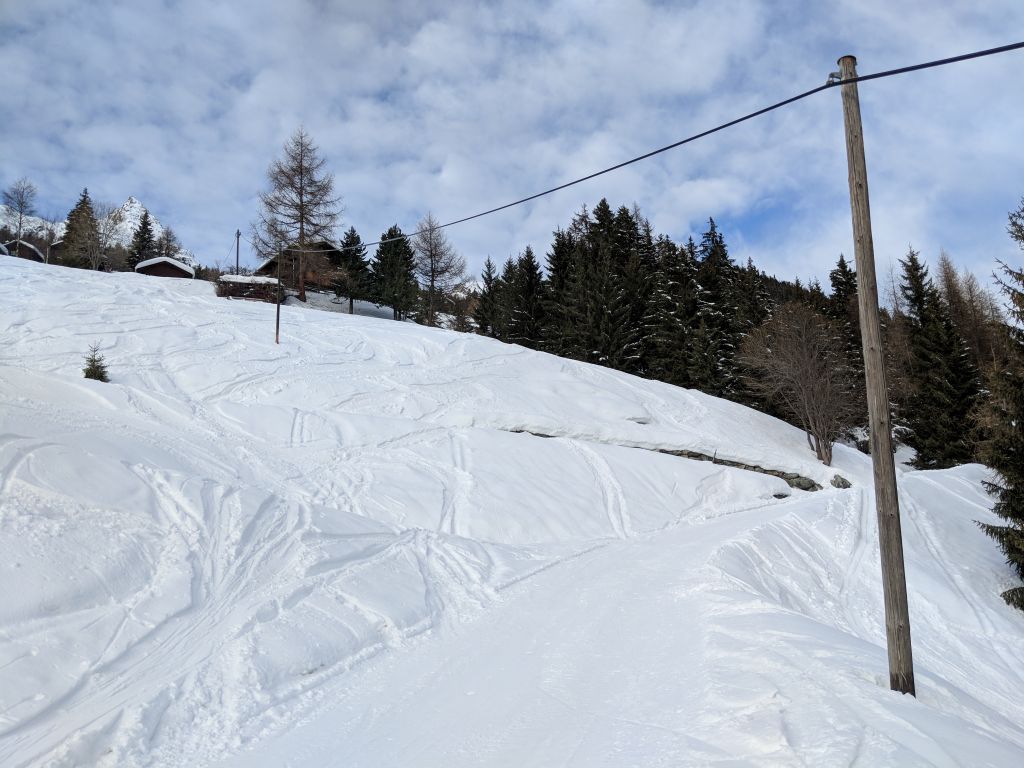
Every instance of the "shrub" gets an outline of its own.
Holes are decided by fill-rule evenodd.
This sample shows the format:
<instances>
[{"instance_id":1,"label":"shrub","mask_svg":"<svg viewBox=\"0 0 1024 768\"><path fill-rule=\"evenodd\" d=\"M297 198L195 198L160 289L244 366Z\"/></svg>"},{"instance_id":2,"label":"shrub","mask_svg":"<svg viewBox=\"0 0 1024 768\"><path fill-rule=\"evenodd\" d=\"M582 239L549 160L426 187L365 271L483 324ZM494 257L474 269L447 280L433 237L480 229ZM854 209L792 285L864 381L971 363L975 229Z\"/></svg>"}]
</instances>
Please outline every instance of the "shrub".
<instances>
[{"instance_id":1,"label":"shrub","mask_svg":"<svg viewBox=\"0 0 1024 768\"><path fill-rule=\"evenodd\" d=\"M99 352L99 344L95 344L90 347L89 355L85 358L85 366L83 370L85 378L92 379L104 382L109 382L108 372L104 358Z\"/></svg>"}]
</instances>

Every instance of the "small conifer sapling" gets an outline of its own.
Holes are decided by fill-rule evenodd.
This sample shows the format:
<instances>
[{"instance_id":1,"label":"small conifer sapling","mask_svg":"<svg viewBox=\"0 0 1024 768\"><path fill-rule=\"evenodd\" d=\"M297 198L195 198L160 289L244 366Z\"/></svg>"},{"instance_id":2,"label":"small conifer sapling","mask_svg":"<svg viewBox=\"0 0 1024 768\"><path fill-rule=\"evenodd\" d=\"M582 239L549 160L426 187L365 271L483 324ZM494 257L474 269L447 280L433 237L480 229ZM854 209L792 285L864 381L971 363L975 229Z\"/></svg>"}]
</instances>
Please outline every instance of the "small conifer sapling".
<instances>
[{"instance_id":1,"label":"small conifer sapling","mask_svg":"<svg viewBox=\"0 0 1024 768\"><path fill-rule=\"evenodd\" d=\"M99 344L95 344L90 347L89 355L85 358L85 366L83 370L85 378L92 379L104 382L109 382L108 372L104 358L99 352Z\"/></svg>"}]
</instances>

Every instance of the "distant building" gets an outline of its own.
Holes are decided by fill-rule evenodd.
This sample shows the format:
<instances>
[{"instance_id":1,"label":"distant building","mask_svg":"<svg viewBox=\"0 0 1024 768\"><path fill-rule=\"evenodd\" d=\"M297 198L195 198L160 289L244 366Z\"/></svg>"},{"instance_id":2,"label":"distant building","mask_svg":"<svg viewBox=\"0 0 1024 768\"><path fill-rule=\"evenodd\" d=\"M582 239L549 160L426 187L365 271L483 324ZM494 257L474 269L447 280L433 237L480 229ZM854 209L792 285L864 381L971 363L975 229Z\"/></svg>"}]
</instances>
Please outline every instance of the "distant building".
<instances>
[{"instance_id":1,"label":"distant building","mask_svg":"<svg viewBox=\"0 0 1024 768\"><path fill-rule=\"evenodd\" d=\"M137 273L154 276L182 278L195 278L195 270L187 264L165 256L161 256L140 262L135 269Z\"/></svg>"},{"instance_id":2,"label":"distant building","mask_svg":"<svg viewBox=\"0 0 1024 768\"><path fill-rule=\"evenodd\" d=\"M331 285L335 279L343 255L341 250L326 240L306 244L304 261L305 281L307 288L316 288L323 290ZM285 284L298 285L298 272L299 252L291 247L283 250L280 277ZM277 256L271 256L262 262L253 273L261 276L277 276Z\"/></svg>"},{"instance_id":3,"label":"distant building","mask_svg":"<svg viewBox=\"0 0 1024 768\"><path fill-rule=\"evenodd\" d=\"M22 258L45 263L46 260L43 254L33 245L22 239L23 240L13 240L3 244L6 254L12 256L18 255ZM20 242L20 253L15 253L16 247Z\"/></svg>"},{"instance_id":4,"label":"distant building","mask_svg":"<svg viewBox=\"0 0 1024 768\"><path fill-rule=\"evenodd\" d=\"M216 290L218 296L237 299L264 301L274 303L278 301L279 295L279 284L276 278L256 275L220 275Z\"/></svg>"}]
</instances>

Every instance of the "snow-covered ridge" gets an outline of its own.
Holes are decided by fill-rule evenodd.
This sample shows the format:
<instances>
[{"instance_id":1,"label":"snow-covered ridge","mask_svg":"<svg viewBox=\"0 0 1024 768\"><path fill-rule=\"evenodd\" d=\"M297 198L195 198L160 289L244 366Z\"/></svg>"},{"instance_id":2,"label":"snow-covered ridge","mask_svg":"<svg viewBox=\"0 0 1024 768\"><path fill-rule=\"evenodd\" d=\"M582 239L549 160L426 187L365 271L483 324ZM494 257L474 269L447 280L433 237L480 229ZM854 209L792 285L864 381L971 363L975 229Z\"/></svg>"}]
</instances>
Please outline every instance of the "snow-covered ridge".
<instances>
[{"instance_id":1,"label":"snow-covered ridge","mask_svg":"<svg viewBox=\"0 0 1024 768\"><path fill-rule=\"evenodd\" d=\"M274 306L218 299L211 283L64 269L4 257L0 262L0 403L0 565L6 596L0 603L0 765L134 766L511 765L1020 765L1024 750L1022 619L997 597L1010 578L999 554L972 521L992 519L977 465L948 472L900 472L919 700L888 692L877 547L868 457L839 446L834 469L817 465L800 431L737 404L483 338L372 318L281 306L281 345L274 344ZM778 478L652 452L642 447L687 449L800 473L827 486L815 494L792 490ZM82 357L95 342L108 361L110 385L82 379ZM854 482L847 491L827 487L835 471Z\"/></svg>"}]
</instances>

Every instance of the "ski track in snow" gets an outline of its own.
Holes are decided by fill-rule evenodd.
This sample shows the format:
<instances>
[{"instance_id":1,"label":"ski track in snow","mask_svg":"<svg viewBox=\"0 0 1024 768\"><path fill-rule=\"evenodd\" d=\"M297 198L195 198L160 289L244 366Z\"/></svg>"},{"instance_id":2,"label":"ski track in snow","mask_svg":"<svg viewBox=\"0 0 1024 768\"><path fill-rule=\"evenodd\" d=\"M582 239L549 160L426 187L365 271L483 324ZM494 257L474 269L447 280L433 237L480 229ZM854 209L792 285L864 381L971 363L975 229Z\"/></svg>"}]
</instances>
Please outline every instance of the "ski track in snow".
<instances>
[{"instance_id":1,"label":"ski track in snow","mask_svg":"<svg viewBox=\"0 0 1024 768\"><path fill-rule=\"evenodd\" d=\"M392 322L284 307L281 346L272 344L272 307L216 299L207 283L100 274L0 260L0 553L10 597L0 607L0 765L454 765L960 764L981 753L992 766L1024 763L1019 638L1024 625L998 598L1001 559L972 522L989 514L978 468L901 475L920 703L887 693L877 543L868 459L840 446L835 470L815 464L801 432L748 409L696 393L488 340ZM794 492L776 478L621 446L692 450L797 472L826 485L836 470L856 483L849 491ZM107 358L112 384L82 381L81 356L96 341Z\"/></svg>"}]
</instances>

